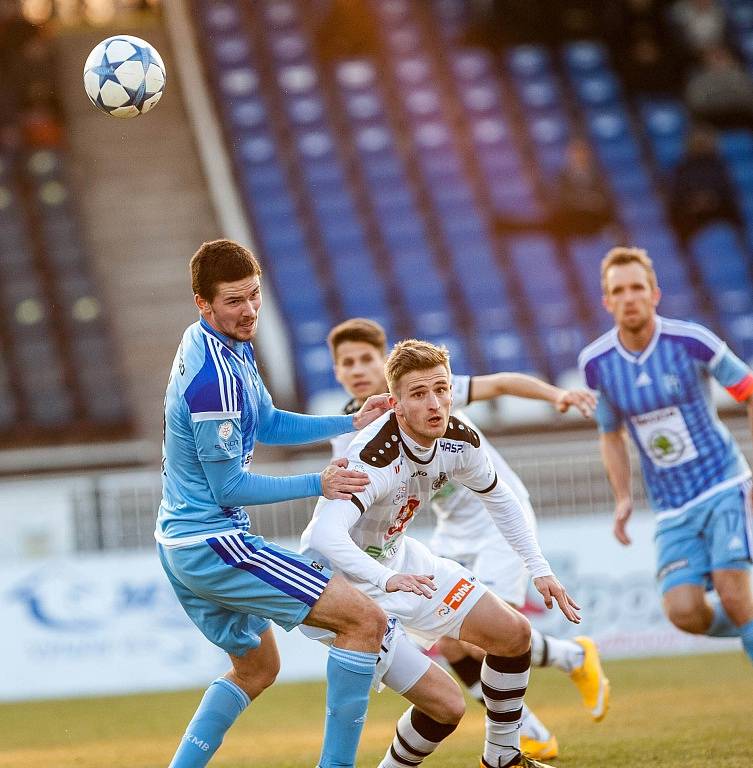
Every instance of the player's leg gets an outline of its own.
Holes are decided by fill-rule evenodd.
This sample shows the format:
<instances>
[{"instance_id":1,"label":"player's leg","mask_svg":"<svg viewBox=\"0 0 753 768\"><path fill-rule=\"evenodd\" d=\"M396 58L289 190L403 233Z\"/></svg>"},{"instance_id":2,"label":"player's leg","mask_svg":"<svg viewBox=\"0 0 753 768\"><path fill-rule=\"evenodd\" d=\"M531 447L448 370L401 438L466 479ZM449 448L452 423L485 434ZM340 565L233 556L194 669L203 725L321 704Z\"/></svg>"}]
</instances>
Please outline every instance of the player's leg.
<instances>
[{"instance_id":1,"label":"player's leg","mask_svg":"<svg viewBox=\"0 0 753 768\"><path fill-rule=\"evenodd\" d=\"M452 678L436 664L430 661L403 633L396 638L396 647L388 669L383 678L384 684L401 694L413 704L401 717L397 724L393 740L378 768L414 768L435 751L439 744L455 730L466 708L461 690ZM416 679L417 671L421 675Z\"/></svg>"},{"instance_id":2,"label":"player's leg","mask_svg":"<svg viewBox=\"0 0 753 768\"><path fill-rule=\"evenodd\" d=\"M689 511L683 523L659 531L656 536L658 577L663 598L664 611L671 622L681 630L695 634L704 634L715 637L732 637L741 635L740 626L729 615L723 602L708 592L711 571L734 570L743 567L748 554L745 526L745 498L741 489L734 488L717 495ZM730 606L734 599L730 594Z\"/></svg>"},{"instance_id":3,"label":"player's leg","mask_svg":"<svg viewBox=\"0 0 753 768\"><path fill-rule=\"evenodd\" d=\"M439 650L453 670L468 689L472 697L481 704L485 705L481 681L481 670L485 655L484 651L476 646L452 638L444 637L437 642ZM543 759L552 759L558 757L558 743L556 737L524 702L522 712L520 732L520 743L521 751L532 758Z\"/></svg>"},{"instance_id":4,"label":"player's leg","mask_svg":"<svg viewBox=\"0 0 753 768\"><path fill-rule=\"evenodd\" d=\"M749 658L753 661L753 592L750 575L751 546L753 546L753 514L750 481L741 486L718 495L705 534L710 551L713 584L725 613L734 627L738 629L744 649Z\"/></svg>"},{"instance_id":5,"label":"player's leg","mask_svg":"<svg viewBox=\"0 0 753 768\"><path fill-rule=\"evenodd\" d=\"M335 632L327 663L327 695L324 740L319 764L321 768L353 766L368 704L369 691L374 674L381 642L387 623L385 614L372 600L347 583L343 577L334 575L302 623Z\"/></svg>"},{"instance_id":6,"label":"player's leg","mask_svg":"<svg viewBox=\"0 0 753 768\"><path fill-rule=\"evenodd\" d=\"M491 593L487 591L473 607L464 619L460 632L460 639L480 647L486 652L481 671L481 680L486 710L486 737L481 765L490 768L502 768L520 764L520 746L519 731L522 714L523 698L527 688L530 670L530 624L524 616Z\"/></svg>"},{"instance_id":7,"label":"player's leg","mask_svg":"<svg viewBox=\"0 0 753 768\"><path fill-rule=\"evenodd\" d=\"M209 640L226 651L230 656L233 668L225 675L212 682L204 694L170 763L170 768L204 768L220 746L228 729L251 702L267 687L273 683L279 669L279 657L269 621L258 617L233 611L200 597L182 583L175 573L206 553L188 552L168 553L160 546L160 557L171 584L186 613Z\"/></svg>"},{"instance_id":8,"label":"player's leg","mask_svg":"<svg viewBox=\"0 0 753 768\"><path fill-rule=\"evenodd\" d=\"M734 625L740 635L745 653L753 662L753 592L751 588L751 577L749 568L742 568L738 569L731 569L715 570L712 575L714 585L726 614Z\"/></svg>"}]
</instances>

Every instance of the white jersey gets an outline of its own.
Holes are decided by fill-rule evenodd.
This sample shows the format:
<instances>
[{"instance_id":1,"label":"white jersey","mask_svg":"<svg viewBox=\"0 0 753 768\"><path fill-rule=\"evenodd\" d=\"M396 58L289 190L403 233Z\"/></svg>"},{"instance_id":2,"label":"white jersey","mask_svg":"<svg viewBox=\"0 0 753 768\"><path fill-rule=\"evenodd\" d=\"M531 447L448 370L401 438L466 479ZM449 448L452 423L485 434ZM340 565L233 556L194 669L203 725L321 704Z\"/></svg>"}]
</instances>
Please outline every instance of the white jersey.
<instances>
[{"instance_id":1,"label":"white jersey","mask_svg":"<svg viewBox=\"0 0 753 768\"><path fill-rule=\"evenodd\" d=\"M499 478L493 462L482 445L478 433L459 418L451 415L446 433L428 449L420 446L400 431L395 413L389 412L358 433L350 444L345 455L351 468L368 473L370 482L363 492L353 495L350 501L320 499L301 540L302 548L313 553L355 581L368 582L383 590L389 578L403 570L405 533L420 509L429 507L433 496L452 479L470 489L482 500L487 513L524 562L533 578L552 574L551 568L541 553L532 528L519 502L506 483ZM487 516L486 534L495 529Z\"/></svg>"}]
</instances>

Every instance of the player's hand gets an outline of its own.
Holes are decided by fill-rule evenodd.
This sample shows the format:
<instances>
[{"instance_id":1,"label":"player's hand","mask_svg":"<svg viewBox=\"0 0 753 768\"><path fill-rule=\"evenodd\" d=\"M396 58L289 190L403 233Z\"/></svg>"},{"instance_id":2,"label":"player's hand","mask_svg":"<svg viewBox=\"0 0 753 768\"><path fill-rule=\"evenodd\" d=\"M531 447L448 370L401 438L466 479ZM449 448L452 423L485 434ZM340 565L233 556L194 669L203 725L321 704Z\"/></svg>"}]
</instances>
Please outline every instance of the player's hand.
<instances>
[{"instance_id":1,"label":"player's hand","mask_svg":"<svg viewBox=\"0 0 753 768\"><path fill-rule=\"evenodd\" d=\"M398 591L411 592L427 598L431 597L433 591L436 591L436 586L433 581L433 575L423 575L397 574L388 580L385 587L385 591L389 593Z\"/></svg>"},{"instance_id":2,"label":"player's hand","mask_svg":"<svg viewBox=\"0 0 753 768\"><path fill-rule=\"evenodd\" d=\"M389 394L371 395L353 416L353 425L356 430L362 429L390 409Z\"/></svg>"},{"instance_id":3,"label":"player's hand","mask_svg":"<svg viewBox=\"0 0 753 768\"><path fill-rule=\"evenodd\" d=\"M617 502L615 507L614 516L614 524L613 531L614 535L619 542L626 546L633 542L627 532L627 523L633 511L633 504L632 499L628 498Z\"/></svg>"},{"instance_id":4,"label":"player's hand","mask_svg":"<svg viewBox=\"0 0 753 768\"><path fill-rule=\"evenodd\" d=\"M328 499L337 499L350 500L352 494L362 492L370 482L367 473L347 469L348 460L344 458L336 458L331 461L320 474L322 487L322 495Z\"/></svg>"},{"instance_id":5,"label":"player's hand","mask_svg":"<svg viewBox=\"0 0 753 768\"><path fill-rule=\"evenodd\" d=\"M563 413L567 412L570 407L576 407L585 418L592 418L596 405L596 398L593 393L587 390L578 389L576 390L563 390L555 402L555 407L558 412Z\"/></svg>"},{"instance_id":6,"label":"player's hand","mask_svg":"<svg viewBox=\"0 0 753 768\"><path fill-rule=\"evenodd\" d=\"M581 620L579 613L580 607L567 592L554 576L539 577L534 579L533 583L544 599L545 604L548 609L553 608L553 602L555 599L563 615L572 623L579 624Z\"/></svg>"}]
</instances>

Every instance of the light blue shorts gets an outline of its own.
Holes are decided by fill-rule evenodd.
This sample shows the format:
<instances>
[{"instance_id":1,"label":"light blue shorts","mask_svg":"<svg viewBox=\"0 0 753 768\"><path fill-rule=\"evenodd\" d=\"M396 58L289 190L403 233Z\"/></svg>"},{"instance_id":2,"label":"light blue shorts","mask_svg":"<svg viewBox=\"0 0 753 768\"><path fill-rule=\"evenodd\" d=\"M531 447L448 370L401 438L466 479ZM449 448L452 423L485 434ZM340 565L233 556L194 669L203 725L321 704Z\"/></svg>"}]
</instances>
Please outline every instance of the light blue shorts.
<instances>
[{"instance_id":1,"label":"light blue shorts","mask_svg":"<svg viewBox=\"0 0 753 768\"><path fill-rule=\"evenodd\" d=\"M269 628L271 620L288 631L302 623L328 583L333 573L315 561L266 541L261 537L239 532L220 535L186 547L168 547L158 544L160 560L178 598L189 617L210 641L229 653L239 656L259 646L261 634Z\"/></svg>"},{"instance_id":2,"label":"light blue shorts","mask_svg":"<svg viewBox=\"0 0 753 768\"><path fill-rule=\"evenodd\" d=\"M699 585L711 589L710 575L713 571L723 569L744 569L750 566L751 546L749 539L749 500L745 497L750 494L750 483L746 483L721 492L687 510L681 523L663 529L656 533L657 557L657 576L662 594L674 587L685 584Z\"/></svg>"}]
</instances>

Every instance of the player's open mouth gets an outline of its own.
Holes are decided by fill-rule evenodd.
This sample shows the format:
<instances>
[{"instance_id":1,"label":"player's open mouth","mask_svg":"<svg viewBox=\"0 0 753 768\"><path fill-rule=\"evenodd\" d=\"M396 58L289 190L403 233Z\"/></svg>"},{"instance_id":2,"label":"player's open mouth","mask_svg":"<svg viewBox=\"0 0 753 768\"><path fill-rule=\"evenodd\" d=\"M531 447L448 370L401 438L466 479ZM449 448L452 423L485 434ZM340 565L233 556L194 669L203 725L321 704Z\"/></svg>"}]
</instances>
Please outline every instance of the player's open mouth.
<instances>
[{"instance_id":1,"label":"player's open mouth","mask_svg":"<svg viewBox=\"0 0 753 768\"><path fill-rule=\"evenodd\" d=\"M441 416L432 416L434 417L429 417L428 422L431 426L436 426L440 425L442 421Z\"/></svg>"}]
</instances>

